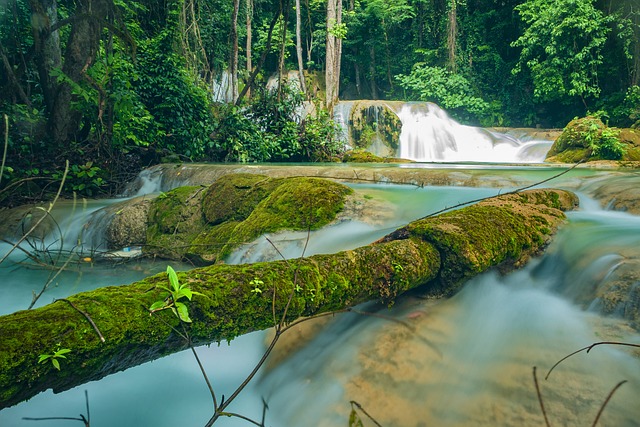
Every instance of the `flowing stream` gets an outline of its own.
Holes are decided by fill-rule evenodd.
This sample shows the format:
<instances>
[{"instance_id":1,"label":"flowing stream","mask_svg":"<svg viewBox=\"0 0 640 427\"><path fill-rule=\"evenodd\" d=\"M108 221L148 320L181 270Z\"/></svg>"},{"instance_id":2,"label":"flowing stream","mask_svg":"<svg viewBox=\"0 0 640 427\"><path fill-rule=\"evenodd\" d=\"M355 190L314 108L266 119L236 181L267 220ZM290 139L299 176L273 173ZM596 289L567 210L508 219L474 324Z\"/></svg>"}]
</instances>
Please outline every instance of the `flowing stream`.
<instances>
[{"instance_id":1,"label":"flowing stream","mask_svg":"<svg viewBox=\"0 0 640 427\"><path fill-rule=\"evenodd\" d=\"M350 312L287 334L279 345L273 359L229 409L259 421L265 399L268 406L265 425L282 427L347 425L353 400L384 426L538 426L544 423L534 386L532 371L536 365L546 410L552 425L590 425L611 389L621 380L628 380L615 394L602 415L599 426L637 426L640 415L640 360L621 347L603 346L576 355L559 365L547 381L543 378L554 363L575 350L604 339L640 343L640 335L622 318L629 307L622 301L608 317L601 313L607 302L599 290L614 285L638 294L637 268L640 258L640 216L605 209L589 195L589 183L626 178L630 185L638 185L637 175L610 171L575 170L545 186L566 187L580 194L582 209L568 214L569 220L542 257L531 261L525 268L502 277L491 271L468 282L458 294L447 300L424 299L417 293L403 296L390 308L371 303L359 307L361 311L376 313L397 321ZM203 426L211 415L212 400L191 353L186 351L154 361L56 395L49 391L0 412L0 426L67 426L75 423L67 420L30 421L23 417L76 417L85 411L84 391L89 393L91 426ZM346 221L311 234L306 254L333 252L366 244L409 222L440 209L513 189L513 187L424 186L381 184L351 184L353 188L385 206L384 213L369 221ZM229 396L257 362L265 348L269 331L248 334L231 342L200 347L198 351L218 396ZM138 261L116 266L81 260L55 279L37 304L100 286L125 284L166 269L166 261ZM18 251L0 266L3 281L0 291L0 315L26 308L52 272L34 266ZM67 244L76 247L99 246L100 234L92 231L103 206L114 204L112 200L81 208L61 207L58 226L68 234ZM549 168L457 165L451 171L529 183L549 178L555 172ZM307 235L280 233L270 237L286 256L300 256ZM262 240L232 255L232 262L267 260L277 257ZM251 425L237 418L224 418L217 426L242 426ZM156 191L162 189L158 176L146 184ZM57 238L45 242L53 246ZM187 267L171 263L177 269Z\"/></svg>"}]
</instances>

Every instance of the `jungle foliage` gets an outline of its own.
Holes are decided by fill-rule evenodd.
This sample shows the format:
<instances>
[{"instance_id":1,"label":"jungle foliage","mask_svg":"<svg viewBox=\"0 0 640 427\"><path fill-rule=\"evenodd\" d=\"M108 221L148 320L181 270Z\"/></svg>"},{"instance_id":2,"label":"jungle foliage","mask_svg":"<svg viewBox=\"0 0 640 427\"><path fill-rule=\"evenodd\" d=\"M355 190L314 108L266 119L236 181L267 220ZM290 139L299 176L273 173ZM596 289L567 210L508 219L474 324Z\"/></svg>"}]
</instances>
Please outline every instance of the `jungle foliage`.
<instances>
[{"instance_id":1,"label":"jungle foliage","mask_svg":"<svg viewBox=\"0 0 640 427\"><path fill-rule=\"evenodd\" d=\"M23 195L36 197L53 189L67 159L71 165L65 189L87 195L113 192L141 168L166 158L188 161L326 161L342 154L329 113L324 108L326 83L319 76L331 63L331 91L339 78L341 99L400 99L438 102L464 123L485 125L563 127L570 119L596 112L617 127L631 126L638 121L640 106L640 11L631 0L353 0L330 5L321 0L304 0L297 9L292 3L270 0L170 0L98 0L74 2L66 0L5 0L0 3L0 109L10 120L1 132L7 135L8 154L0 185L19 189ZM303 115L303 106L314 105L315 114Z\"/></svg>"}]
</instances>

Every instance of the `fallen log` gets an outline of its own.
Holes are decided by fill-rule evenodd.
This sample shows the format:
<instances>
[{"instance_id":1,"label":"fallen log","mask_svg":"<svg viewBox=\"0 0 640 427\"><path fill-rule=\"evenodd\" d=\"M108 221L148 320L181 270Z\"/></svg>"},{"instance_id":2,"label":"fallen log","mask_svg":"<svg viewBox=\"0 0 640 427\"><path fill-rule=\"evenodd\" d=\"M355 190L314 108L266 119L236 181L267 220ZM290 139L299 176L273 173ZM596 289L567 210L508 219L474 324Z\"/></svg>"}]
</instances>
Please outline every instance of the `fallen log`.
<instances>
[{"instance_id":1,"label":"fallen log","mask_svg":"<svg viewBox=\"0 0 640 427\"><path fill-rule=\"evenodd\" d=\"M370 300L391 301L402 292L422 285L426 291L445 295L454 292L467 278L493 267L511 269L520 266L531 256L540 252L565 218L563 211L577 206L577 196L562 190L533 190L488 199L475 205L434 217L415 221L373 244L349 251L294 260L240 265L215 265L178 273L180 283L188 283L191 289L200 293L187 304L192 323L182 324L168 309L150 315L148 308L155 302L166 298L168 293L158 286L168 286L167 274L159 274L126 286L108 287L75 295L40 308L0 317L0 409L11 406L50 388L58 392L184 349L187 343L176 331L184 327L195 345L233 339L239 335L273 326L285 310L289 296L294 295L286 312L289 320L345 308ZM39 355L52 353L57 348L70 350L60 371L50 363L38 363Z\"/></svg>"}]
</instances>

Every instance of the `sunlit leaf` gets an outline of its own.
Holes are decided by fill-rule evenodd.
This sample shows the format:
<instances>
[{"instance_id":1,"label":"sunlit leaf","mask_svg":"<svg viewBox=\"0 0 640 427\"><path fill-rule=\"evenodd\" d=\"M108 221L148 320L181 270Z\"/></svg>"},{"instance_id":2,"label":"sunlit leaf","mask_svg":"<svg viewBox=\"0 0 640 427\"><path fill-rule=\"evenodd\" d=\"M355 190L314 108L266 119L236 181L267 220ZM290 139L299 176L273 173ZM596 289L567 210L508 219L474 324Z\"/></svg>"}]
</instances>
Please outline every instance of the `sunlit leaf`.
<instances>
[{"instance_id":1,"label":"sunlit leaf","mask_svg":"<svg viewBox=\"0 0 640 427\"><path fill-rule=\"evenodd\" d=\"M165 307L165 305L166 305L164 301L156 301L150 306L149 310L152 311L156 311Z\"/></svg>"},{"instance_id":2,"label":"sunlit leaf","mask_svg":"<svg viewBox=\"0 0 640 427\"><path fill-rule=\"evenodd\" d=\"M173 268L171 266L167 266L167 272L171 286L174 290L178 290L179 288L179 283L177 275Z\"/></svg>"},{"instance_id":3,"label":"sunlit leaf","mask_svg":"<svg viewBox=\"0 0 640 427\"><path fill-rule=\"evenodd\" d=\"M187 323L191 323L192 321L189 317L188 311L188 307L185 304L181 303L176 303L176 308L178 312L179 317L182 321Z\"/></svg>"}]
</instances>

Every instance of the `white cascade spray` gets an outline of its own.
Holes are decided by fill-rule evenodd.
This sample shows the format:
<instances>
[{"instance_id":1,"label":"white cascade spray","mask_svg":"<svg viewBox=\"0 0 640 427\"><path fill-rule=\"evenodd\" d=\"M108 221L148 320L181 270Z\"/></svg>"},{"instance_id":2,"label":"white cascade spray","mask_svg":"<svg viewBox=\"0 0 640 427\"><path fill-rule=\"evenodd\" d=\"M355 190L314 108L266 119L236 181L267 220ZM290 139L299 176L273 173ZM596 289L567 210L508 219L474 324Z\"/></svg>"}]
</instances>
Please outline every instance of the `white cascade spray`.
<instances>
[{"instance_id":1,"label":"white cascade spray","mask_svg":"<svg viewBox=\"0 0 640 427\"><path fill-rule=\"evenodd\" d=\"M542 162L552 143L551 141L523 141L513 136L490 131L482 128L462 125L451 118L443 109L432 103L406 103L399 109L398 116L402 122L402 131L400 137L399 157L422 162L481 162L504 163L537 163Z\"/></svg>"}]
</instances>

